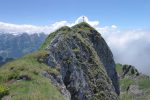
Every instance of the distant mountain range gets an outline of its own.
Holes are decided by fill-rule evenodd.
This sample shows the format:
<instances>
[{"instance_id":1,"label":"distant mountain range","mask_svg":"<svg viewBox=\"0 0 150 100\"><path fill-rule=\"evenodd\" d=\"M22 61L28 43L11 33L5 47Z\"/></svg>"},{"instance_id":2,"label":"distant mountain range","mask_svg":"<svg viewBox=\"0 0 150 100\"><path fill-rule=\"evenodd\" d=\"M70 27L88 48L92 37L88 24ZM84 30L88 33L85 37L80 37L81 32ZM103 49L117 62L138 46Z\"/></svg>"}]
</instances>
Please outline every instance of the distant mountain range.
<instances>
[{"instance_id":1,"label":"distant mountain range","mask_svg":"<svg viewBox=\"0 0 150 100\"><path fill-rule=\"evenodd\" d=\"M4 65L0 69L0 99L5 100L24 100L24 98L28 100L120 100L119 97L120 92L119 87L119 82L116 70L115 69L115 63L111 52L107 44L101 35L92 27L87 23L83 22L71 27L66 26L62 27L49 35L45 40L40 49L35 52L13 61ZM27 43L30 39L26 40L27 36L29 38L27 34L25 34L24 39L20 38L22 41L20 43L25 42L24 46L20 45L17 47L25 47L27 44L32 46L31 43L33 42ZM33 38L34 42L33 43L37 44L38 40L37 42Z\"/></svg>"},{"instance_id":2,"label":"distant mountain range","mask_svg":"<svg viewBox=\"0 0 150 100\"><path fill-rule=\"evenodd\" d=\"M48 36L43 33L27 34L29 33L16 34L0 33L0 96L0 100L24 100L25 97L28 100L150 100L150 77L139 72L134 66L130 65L115 64L112 53L110 49L104 39L99 32L98 32L86 22L83 22L71 27L66 26L62 27L54 32L49 34ZM30 53L32 54L25 55L25 54ZM36 52L32 53L30 52L36 51ZM19 58L14 60L13 58ZM26 55L23 57L20 56Z\"/></svg>"},{"instance_id":3,"label":"distant mountain range","mask_svg":"<svg viewBox=\"0 0 150 100\"><path fill-rule=\"evenodd\" d=\"M36 33L32 34L24 33L0 33L0 56L4 58L4 59L7 58L17 58L29 53L30 53L38 49L41 45L47 36L46 34L42 33Z\"/></svg>"}]
</instances>

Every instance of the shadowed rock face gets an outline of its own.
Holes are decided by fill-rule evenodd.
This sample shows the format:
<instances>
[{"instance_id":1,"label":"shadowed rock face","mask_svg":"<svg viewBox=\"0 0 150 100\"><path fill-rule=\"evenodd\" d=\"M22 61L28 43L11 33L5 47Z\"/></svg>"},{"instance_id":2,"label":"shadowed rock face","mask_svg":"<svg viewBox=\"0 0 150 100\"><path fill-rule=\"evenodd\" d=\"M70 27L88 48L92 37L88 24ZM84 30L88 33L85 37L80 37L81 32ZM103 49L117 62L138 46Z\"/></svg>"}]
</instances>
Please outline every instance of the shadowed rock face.
<instances>
[{"instance_id":1,"label":"shadowed rock face","mask_svg":"<svg viewBox=\"0 0 150 100\"><path fill-rule=\"evenodd\" d=\"M100 60L104 66L106 70L108 75L112 81L113 84L115 88L116 93L119 95L120 91L119 93L119 87L117 74L115 70L115 64L112 53L110 49L105 41L100 34L101 33L99 33L95 30L89 26L85 26L90 28L92 29L88 32L84 32L82 33L87 34L87 38L89 39L93 46L93 47L97 53L97 56L98 54ZM75 27L77 27L81 26L79 25L77 26Z\"/></svg>"},{"instance_id":2,"label":"shadowed rock face","mask_svg":"<svg viewBox=\"0 0 150 100\"><path fill-rule=\"evenodd\" d=\"M115 65L112 54L109 48L102 37L101 36L97 31L86 23L84 22L83 22L77 25L76 25L71 28L67 27L63 27L55 32L50 34L43 45L47 44L46 45L46 50L49 51L49 57L47 57L46 63L50 66L55 68L59 68L60 69L61 77L58 82L58 78L56 80L58 84L61 80L65 86L66 90L68 90L70 94L66 95L65 95L67 99L76 100L100 100L98 99L107 100L117 100L119 99L117 94L119 94L118 76L115 70Z\"/></svg>"}]
</instances>

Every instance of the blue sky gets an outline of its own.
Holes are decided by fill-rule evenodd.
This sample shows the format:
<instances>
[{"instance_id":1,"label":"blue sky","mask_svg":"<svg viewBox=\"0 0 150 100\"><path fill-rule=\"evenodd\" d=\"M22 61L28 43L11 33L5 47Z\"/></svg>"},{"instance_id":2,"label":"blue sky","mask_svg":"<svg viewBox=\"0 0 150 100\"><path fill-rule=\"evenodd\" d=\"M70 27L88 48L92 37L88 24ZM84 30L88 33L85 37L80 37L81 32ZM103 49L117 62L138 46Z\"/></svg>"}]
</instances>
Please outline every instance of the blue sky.
<instances>
[{"instance_id":1,"label":"blue sky","mask_svg":"<svg viewBox=\"0 0 150 100\"><path fill-rule=\"evenodd\" d=\"M128 29L135 28L149 28L150 26L150 0L0 0L0 20L1 22L5 22L19 24L23 24L44 25L48 25L58 21L65 20L72 22L77 18L82 15L89 16L87 17L91 20L98 20L102 26L115 24L121 28L130 28Z\"/></svg>"},{"instance_id":2,"label":"blue sky","mask_svg":"<svg viewBox=\"0 0 150 100\"><path fill-rule=\"evenodd\" d=\"M19 34L23 32L26 32L30 34L38 32L44 32L48 34L65 25L70 26L76 24L82 20L82 15L86 16L86 22L87 22L99 31L106 41L110 47L114 55L115 61L124 64L129 64L133 65L142 72L150 75L149 65L150 65L150 52L149 54L150 48L150 0L0 0L0 32L8 33L13 34Z\"/></svg>"}]
</instances>

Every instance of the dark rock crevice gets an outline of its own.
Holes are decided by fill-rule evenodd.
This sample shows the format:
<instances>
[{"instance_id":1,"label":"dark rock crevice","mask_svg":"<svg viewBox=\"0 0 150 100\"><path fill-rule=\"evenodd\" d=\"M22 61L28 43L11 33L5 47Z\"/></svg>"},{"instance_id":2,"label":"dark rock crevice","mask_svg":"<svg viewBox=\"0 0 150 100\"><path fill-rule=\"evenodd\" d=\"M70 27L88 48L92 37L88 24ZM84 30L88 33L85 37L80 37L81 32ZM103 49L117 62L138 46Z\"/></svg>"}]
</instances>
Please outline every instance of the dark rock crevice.
<instances>
[{"instance_id":1,"label":"dark rock crevice","mask_svg":"<svg viewBox=\"0 0 150 100\"><path fill-rule=\"evenodd\" d=\"M81 25L68 29L70 30L65 30L65 35L64 33L64 29L62 33L61 34L61 29L59 30L59 34L56 35L47 48L48 52L50 52L49 57L47 57L48 65L50 66L54 66L54 68L57 68L58 64L60 67L60 71L61 81L66 90L69 92L71 100L95 100L99 99L112 100L119 100L117 94L119 94L119 87L117 78L117 74L115 73L113 57L111 52L109 48L102 37L101 38L100 34L88 25L79 26ZM54 76L52 80L56 80L58 79ZM79 33L78 29L75 28L81 28ZM62 85L58 85L59 88Z\"/></svg>"}]
</instances>

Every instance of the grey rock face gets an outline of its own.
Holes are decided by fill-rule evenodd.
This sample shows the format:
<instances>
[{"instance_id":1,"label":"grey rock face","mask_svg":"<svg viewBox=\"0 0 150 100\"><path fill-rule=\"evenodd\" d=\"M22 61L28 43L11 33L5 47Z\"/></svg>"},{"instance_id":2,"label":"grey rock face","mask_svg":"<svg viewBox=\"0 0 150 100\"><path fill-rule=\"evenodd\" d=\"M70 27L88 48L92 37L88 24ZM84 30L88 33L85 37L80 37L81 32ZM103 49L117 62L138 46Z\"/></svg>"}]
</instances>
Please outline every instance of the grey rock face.
<instances>
[{"instance_id":1,"label":"grey rock face","mask_svg":"<svg viewBox=\"0 0 150 100\"><path fill-rule=\"evenodd\" d=\"M51 80L52 84L58 88L59 88L59 89L61 93L66 99L67 100L71 100L71 96L70 93L66 88L66 87L63 82L62 77L63 76L58 75L58 76L53 74L49 74L49 73L45 71L41 74L47 78L49 78Z\"/></svg>"},{"instance_id":2,"label":"grey rock face","mask_svg":"<svg viewBox=\"0 0 150 100\"><path fill-rule=\"evenodd\" d=\"M88 31L83 30L85 31L80 31L80 34L82 34L82 36L87 38L92 45L96 52L99 57L100 60L104 66L107 72L107 73L111 80L114 86L115 90L118 95L120 94L120 91L119 86L117 73L115 69L115 63L113 57L113 55L110 49L105 41L101 35L96 30L92 29ZM80 26L76 26L75 29L78 29L79 27ZM90 26L82 26L85 27L91 28Z\"/></svg>"},{"instance_id":3,"label":"grey rock face","mask_svg":"<svg viewBox=\"0 0 150 100\"><path fill-rule=\"evenodd\" d=\"M129 90L127 90L133 94L133 95L140 96L144 94L142 90L139 90L139 86L137 85L130 85Z\"/></svg>"},{"instance_id":4,"label":"grey rock face","mask_svg":"<svg viewBox=\"0 0 150 100\"><path fill-rule=\"evenodd\" d=\"M92 42L93 46L97 53L99 57L99 58L103 64L106 70L108 75L112 81L113 84L115 88L116 93L119 95L120 91L119 93L119 85L118 81L117 72L115 70L115 64L112 53L109 48L105 41L100 35L100 34L95 31L94 30L90 36L89 35L89 40Z\"/></svg>"},{"instance_id":5,"label":"grey rock face","mask_svg":"<svg viewBox=\"0 0 150 100\"><path fill-rule=\"evenodd\" d=\"M50 52L50 56L46 60L48 65L51 67L60 68L60 75L63 77L60 79L66 87L66 89L70 92L71 98L71 100L95 100L99 99L106 100L117 100L119 99L117 94L119 94L118 78L114 67L114 63L112 55L107 45L100 35L100 34L95 31L94 29L89 26L87 28L88 23L82 23L79 25L75 26L71 28L65 28L59 29L59 31L56 31L56 35L57 34L46 49Z\"/></svg>"}]
</instances>

